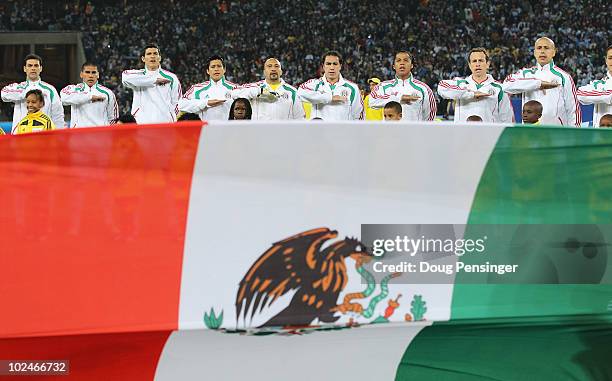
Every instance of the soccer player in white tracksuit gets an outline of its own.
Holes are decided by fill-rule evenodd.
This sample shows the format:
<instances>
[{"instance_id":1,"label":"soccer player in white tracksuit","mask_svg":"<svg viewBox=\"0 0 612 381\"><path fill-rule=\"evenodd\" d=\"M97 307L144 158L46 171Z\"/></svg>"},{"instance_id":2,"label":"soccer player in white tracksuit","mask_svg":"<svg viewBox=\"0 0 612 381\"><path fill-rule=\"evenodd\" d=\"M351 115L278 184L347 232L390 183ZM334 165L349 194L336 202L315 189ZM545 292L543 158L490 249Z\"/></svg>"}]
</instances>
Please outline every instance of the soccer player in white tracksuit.
<instances>
[{"instance_id":1,"label":"soccer player in white tracksuit","mask_svg":"<svg viewBox=\"0 0 612 381\"><path fill-rule=\"evenodd\" d=\"M378 109L383 108L388 102L393 101L400 103L402 107L402 120L415 121L432 121L436 115L437 107L433 91L424 83L415 79L411 73L413 66L413 57L408 51L400 51L395 54L393 67L396 73L395 79L382 82L374 88L370 96L369 108Z\"/></svg>"},{"instance_id":2,"label":"soccer player in white tracksuit","mask_svg":"<svg viewBox=\"0 0 612 381\"><path fill-rule=\"evenodd\" d=\"M281 78L282 70L280 62L275 58L268 58L264 64L264 75L265 79L254 83L246 84L233 91L233 98L248 98L252 105L252 120L284 120L291 119L296 120L304 119L305 115L301 100L297 95L297 89L287 83Z\"/></svg>"},{"instance_id":3,"label":"soccer player in white tracksuit","mask_svg":"<svg viewBox=\"0 0 612 381\"><path fill-rule=\"evenodd\" d=\"M474 115L478 116L485 122L514 123L514 115L509 96L503 92L501 84L494 80L492 76L487 73L490 65L488 54L484 48L474 48L468 55L468 62L472 75L467 77L441 81L438 86L438 94L443 98L456 101L454 122L465 122L469 117Z\"/></svg>"},{"instance_id":4,"label":"soccer player in white tracksuit","mask_svg":"<svg viewBox=\"0 0 612 381\"><path fill-rule=\"evenodd\" d=\"M312 104L311 118L320 118L324 120L358 120L363 119L363 103L358 86L354 83L344 79L340 73L342 66L342 56L337 52L331 51L324 54L322 63L324 74L322 78L314 78L307 81L300 86L298 90L298 96L304 101Z\"/></svg>"},{"instance_id":5,"label":"soccer player in white tracksuit","mask_svg":"<svg viewBox=\"0 0 612 381\"><path fill-rule=\"evenodd\" d=\"M553 58L557 52L553 41L545 36L536 40L534 54L538 64L531 68L525 68L507 77L502 86L505 92L512 94L522 94L522 105L531 100L535 100L543 105L543 114L541 120L541 124L557 124L580 127L581 123L581 113L573 80L571 76L554 64Z\"/></svg>"},{"instance_id":6,"label":"soccer player in white tracksuit","mask_svg":"<svg viewBox=\"0 0 612 381\"><path fill-rule=\"evenodd\" d=\"M161 68L161 58L158 47L154 44L150 44L145 47L141 60L145 63L145 69L133 70L127 70L122 73L122 81L125 86L133 90L133 99L131 112L138 124L175 122L178 114L178 104L179 100L182 95L181 86L177 76L173 73Z\"/></svg>"},{"instance_id":7,"label":"soccer player in white tracksuit","mask_svg":"<svg viewBox=\"0 0 612 381\"><path fill-rule=\"evenodd\" d=\"M612 46L609 46L606 52L606 60L607 72L605 77L600 80L595 80L587 85L579 87L577 94L580 103L587 105L590 104L594 104L593 125L595 127L599 127L602 116L608 114L612 114Z\"/></svg>"},{"instance_id":8,"label":"soccer player in white tracksuit","mask_svg":"<svg viewBox=\"0 0 612 381\"><path fill-rule=\"evenodd\" d=\"M70 128L81 127L106 126L110 125L118 116L118 107L115 96L111 90L98 83L99 72L96 64L87 62L82 65L80 75L83 82L79 84L66 86L61 92L60 96L63 104L71 107Z\"/></svg>"},{"instance_id":9,"label":"soccer player in white tracksuit","mask_svg":"<svg viewBox=\"0 0 612 381\"><path fill-rule=\"evenodd\" d=\"M3 101L14 103L14 107L12 129L28 114L25 98L27 92L31 90L38 89L42 91L44 98L44 106L41 111L50 117L57 129L65 128L64 117L64 110L58 93L54 86L41 80L40 75L42 71L42 60L38 55L31 54L25 57L23 70L26 75L26 81L18 83L13 83L6 86L1 90L1 97Z\"/></svg>"},{"instance_id":10,"label":"soccer player in white tracksuit","mask_svg":"<svg viewBox=\"0 0 612 381\"><path fill-rule=\"evenodd\" d=\"M232 92L238 85L226 80L224 76L226 71L223 59L219 56L212 56L209 60L207 72L210 78L209 81L193 85L184 95L179 102L179 111L199 114L200 120L228 120L232 99Z\"/></svg>"}]
</instances>

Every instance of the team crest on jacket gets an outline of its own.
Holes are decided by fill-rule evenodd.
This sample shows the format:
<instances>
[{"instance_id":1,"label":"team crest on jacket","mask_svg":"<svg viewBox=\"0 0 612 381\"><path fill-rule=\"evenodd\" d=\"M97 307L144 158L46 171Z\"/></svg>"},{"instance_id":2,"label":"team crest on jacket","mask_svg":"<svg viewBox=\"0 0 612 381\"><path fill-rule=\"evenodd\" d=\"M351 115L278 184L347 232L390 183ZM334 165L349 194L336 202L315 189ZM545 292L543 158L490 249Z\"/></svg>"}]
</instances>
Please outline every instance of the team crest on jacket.
<instances>
[{"instance_id":1,"label":"team crest on jacket","mask_svg":"<svg viewBox=\"0 0 612 381\"><path fill-rule=\"evenodd\" d=\"M218 308L208 308L204 315L204 321L207 328L232 332L241 331L286 331L318 329L324 327L346 328L366 323L387 323L400 305L401 293L390 293L389 282L399 274L390 274L377 282L364 265L375 259L360 240L351 237L339 238L337 231L326 228L317 228L293 235L275 242L251 264L239 283L235 297L235 330L231 323L223 324L223 311ZM414 295L411 312L397 318L403 321L423 320L427 307L421 295Z\"/></svg>"}]
</instances>

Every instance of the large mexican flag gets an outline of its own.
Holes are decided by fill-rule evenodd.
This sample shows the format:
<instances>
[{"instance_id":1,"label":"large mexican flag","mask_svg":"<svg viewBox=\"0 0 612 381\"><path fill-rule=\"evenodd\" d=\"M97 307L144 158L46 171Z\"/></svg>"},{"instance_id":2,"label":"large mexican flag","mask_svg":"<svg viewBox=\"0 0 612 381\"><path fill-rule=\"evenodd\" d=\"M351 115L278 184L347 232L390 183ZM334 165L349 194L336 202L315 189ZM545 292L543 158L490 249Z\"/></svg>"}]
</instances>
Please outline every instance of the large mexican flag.
<instances>
[{"instance_id":1,"label":"large mexican flag","mask_svg":"<svg viewBox=\"0 0 612 381\"><path fill-rule=\"evenodd\" d=\"M477 379L518 380L611 379L612 375L612 304L611 269L607 259L612 233L605 225L612 222L612 132L606 130L422 124L209 123L171 126L101 128L0 137L0 294L4 305L0 319L0 360L70 360L70 378L88 380L194 380L199 379L328 380L470 380ZM536 279L505 283L480 274L458 274L454 281L441 284L395 282L392 276L373 282L362 264L372 257L360 238L362 224L467 224L464 235L477 236L485 225L515 226L530 243L543 234L537 226L561 240L576 236L572 244L532 250L521 259ZM589 226L579 233L567 224ZM469 263L472 259L466 255L455 260Z\"/></svg>"}]
</instances>

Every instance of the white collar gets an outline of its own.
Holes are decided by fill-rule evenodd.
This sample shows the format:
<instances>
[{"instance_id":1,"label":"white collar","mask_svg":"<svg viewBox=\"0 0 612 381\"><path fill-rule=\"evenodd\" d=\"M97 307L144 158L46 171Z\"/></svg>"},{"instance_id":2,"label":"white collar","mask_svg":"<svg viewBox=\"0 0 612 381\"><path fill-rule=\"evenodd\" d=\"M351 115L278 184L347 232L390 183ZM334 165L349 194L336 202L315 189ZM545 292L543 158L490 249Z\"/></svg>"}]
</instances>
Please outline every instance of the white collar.
<instances>
[{"instance_id":1,"label":"white collar","mask_svg":"<svg viewBox=\"0 0 612 381\"><path fill-rule=\"evenodd\" d=\"M263 81L264 85L271 88L271 86L264 78ZM280 81L279 86L285 85L286 83L281 77Z\"/></svg>"},{"instance_id":2,"label":"white collar","mask_svg":"<svg viewBox=\"0 0 612 381\"><path fill-rule=\"evenodd\" d=\"M479 83L474 79L473 75L471 75L468 77L474 84L479 85L484 85L489 83L494 80L493 79L491 75L487 73L486 78L483 82Z\"/></svg>"},{"instance_id":3,"label":"white collar","mask_svg":"<svg viewBox=\"0 0 612 381\"><path fill-rule=\"evenodd\" d=\"M339 74L339 76L338 81L334 84L333 85L330 83L329 82L325 76L323 74L322 81L330 86L339 86L343 84L344 82L344 80L341 74Z\"/></svg>"},{"instance_id":4,"label":"white collar","mask_svg":"<svg viewBox=\"0 0 612 381\"><path fill-rule=\"evenodd\" d=\"M536 62L536 66L539 70L543 70L547 69L550 70L550 68L554 66L554 61L551 60L550 62L544 65L542 65Z\"/></svg>"},{"instance_id":5,"label":"white collar","mask_svg":"<svg viewBox=\"0 0 612 381\"><path fill-rule=\"evenodd\" d=\"M410 75L405 79L401 79L396 75L395 74L395 79L398 83L401 82L402 84L402 85L406 82L413 82L413 76L411 72Z\"/></svg>"}]
</instances>

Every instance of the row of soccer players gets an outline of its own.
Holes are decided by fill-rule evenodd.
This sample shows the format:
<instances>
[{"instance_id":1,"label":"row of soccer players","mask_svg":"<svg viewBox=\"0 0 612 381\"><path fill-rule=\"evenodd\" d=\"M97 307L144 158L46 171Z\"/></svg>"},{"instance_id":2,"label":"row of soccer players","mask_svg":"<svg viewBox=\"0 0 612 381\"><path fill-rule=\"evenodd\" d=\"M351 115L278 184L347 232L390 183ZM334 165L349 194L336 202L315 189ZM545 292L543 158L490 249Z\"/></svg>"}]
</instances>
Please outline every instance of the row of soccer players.
<instances>
[{"instance_id":1,"label":"row of soccer players","mask_svg":"<svg viewBox=\"0 0 612 381\"><path fill-rule=\"evenodd\" d=\"M159 47L151 43L144 48L141 58L145 68L123 71L122 83L133 91L132 114L139 124L174 122L179 112L197 113L202 120L227 120L232 99L248 98L252 105L253 119L266 120L301 119L305 117L303 102L312 104L311 118L327 120L363 120L364 105L358 86L342 76L342 56L337 52L331 51L324 54L321 63L324 76L306 81L298 89L282 80L282 66L277 58L269 58L264 62L264 80L239 86L225 79L226 68L223 59L218 56L211 57L206 71L210 80L192 86L183 96L178 76L162 67ZM437 92L441 97L455 101L455 122L466 121L469 116L478 116L485 122L513 123L513 112L508 94L522 94L523 104L531 100L537 100L543 107L541 123L580 126L581 120L579 101L584 104L595 104L594 126L598 126L601 116L612 113L612 46L606 52L607 75L602 79L594 81L576 91L572 77L553 63L553 59L557 53L554 42L545 36L536 40L534 48L535 66L523 69L509 76L500 84L488 72L490 61L487 51L483 48L472 49L467 55L471 76L440 81ZM33 89L40 89L45 97L43 112L51 117L57 127L64 127L63 105L71 106L70 127L77 127L109 125L117 116L118 110L114 93L98 82L99 73L97 64L85 63L81 70L82 83L68 86L58 93L53 86L41 80L42 62L39 56L26 56L24 67L26 81L8 85L2 89L2 101L14 103L13 127L28 113L24 94ZM408 51L400 51L395 54L394 64L395 78L379 83L370 93L367 106L373 109L381 109L390 101L401 103L403 120L424 121L433 120L436 114L436 102L432 90L413 76L414 58Z\"/></svg>"}]
</instances>

